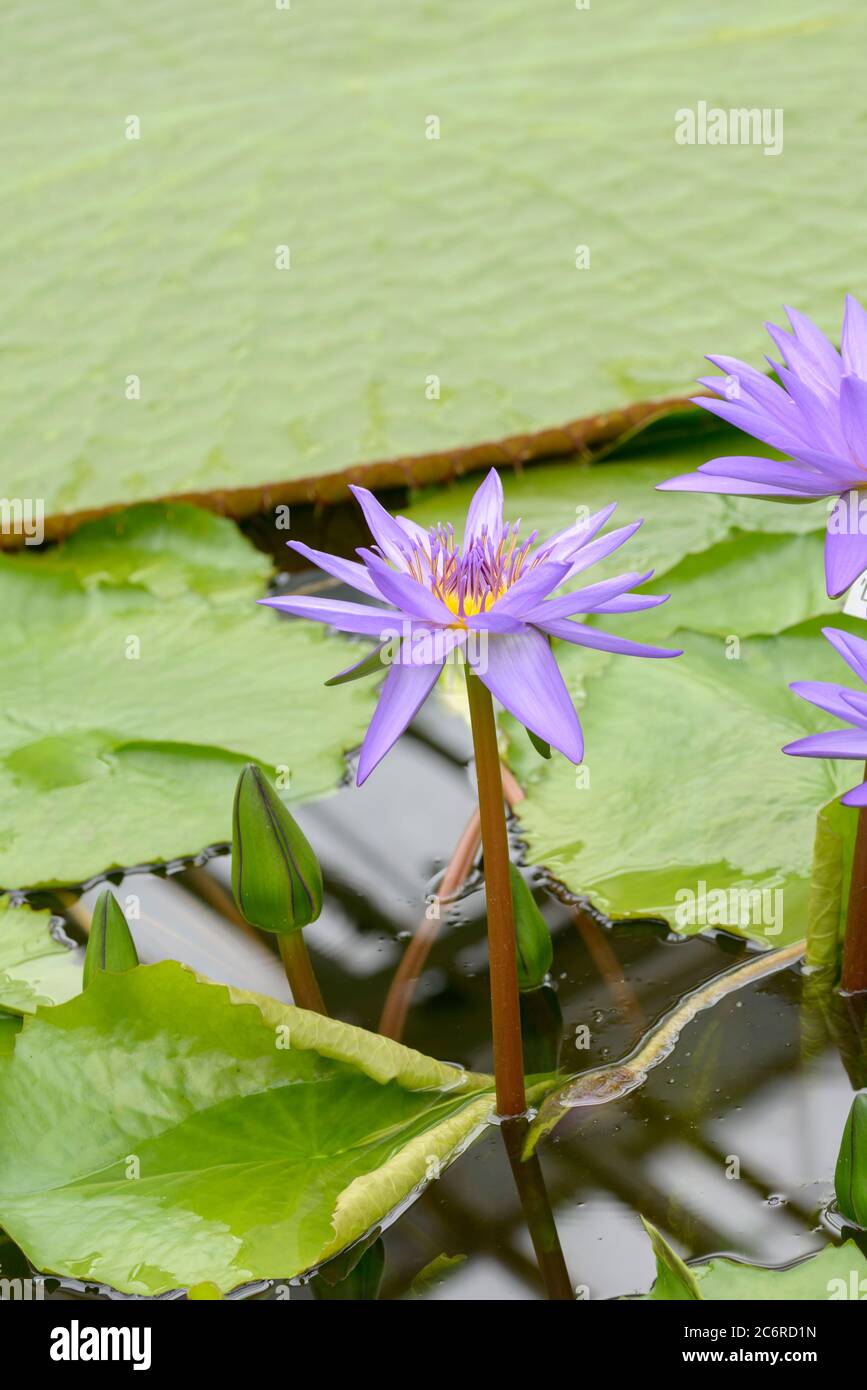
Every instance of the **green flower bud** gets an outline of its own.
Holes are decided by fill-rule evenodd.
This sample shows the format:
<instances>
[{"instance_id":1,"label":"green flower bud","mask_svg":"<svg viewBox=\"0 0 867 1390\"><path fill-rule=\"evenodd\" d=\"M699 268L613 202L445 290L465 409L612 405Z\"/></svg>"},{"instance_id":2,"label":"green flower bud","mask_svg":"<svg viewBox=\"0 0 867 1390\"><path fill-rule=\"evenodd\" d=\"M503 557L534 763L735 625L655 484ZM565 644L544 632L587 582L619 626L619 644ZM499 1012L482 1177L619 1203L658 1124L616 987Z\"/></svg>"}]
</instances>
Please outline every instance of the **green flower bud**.
<instances>
[{"instance_id":1,"label":"green flower bud","mask_svg":"<svg viewBox=\"0 0 867 1390\"><path fill-rule=\"evenodd\" d=\"M867 1094L858 1094L854 1099L845 1127L835 1172L835 1188L838 1207L842 1215L849 1221L862 1228L867 1228Z\"/></svg>"},{"instance_id":2,"label":"green flower bud","mask_svg":"<svg viewBox=\"0 0 867 1390\"><path fill-rule=\"evenodd\" d=\"M318 918L322 907L323 887L320 865L307 839L273 788L256 765L247 764L239 779L234 800L232 884L236 903L245 920L253 926L279 934L294 933Z\"/></svg>"},{"instance_id":3,"label":"green flower bud","mask_svg":"<svg viewBox=\"0 0 867 1390\"><path fill-rule=\"evenodd\" d=\"M541 986L553 963L553 948L549 929L528 887L518 869L510 863L510 873L515 924L518 965L518 981L520 990L532 990Z\"/></svg>"},{"instance_id":4,"label":"green flower bud","mask_svg":"<svg viewBox=\"0 0 867 1390\"><path fill-rule=\"evenodd\" d=\"M101 893L94 909L83 969L83 987L87 988L97 974L101 972L118 973L131 969L139 964L136 949L123 912L111 891L107 889Z\"/></svg>"}]
</instances>

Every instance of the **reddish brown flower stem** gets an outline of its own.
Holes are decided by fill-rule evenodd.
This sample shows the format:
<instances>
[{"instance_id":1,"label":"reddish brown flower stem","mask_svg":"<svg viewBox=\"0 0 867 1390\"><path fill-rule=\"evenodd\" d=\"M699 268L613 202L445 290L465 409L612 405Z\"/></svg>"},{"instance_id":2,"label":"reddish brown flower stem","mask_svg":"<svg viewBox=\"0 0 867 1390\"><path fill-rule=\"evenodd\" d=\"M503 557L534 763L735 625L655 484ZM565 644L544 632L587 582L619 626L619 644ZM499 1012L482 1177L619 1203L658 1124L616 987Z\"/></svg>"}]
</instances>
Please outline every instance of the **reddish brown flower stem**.
<instances>
[{"instance_id":1,"label":"reddish brown flower stem","mask_svg":"<svg viewBox=\"0 0 867 1390\"><path fill-rule=\"evenodd\" d=\"M492 698L486 686L466 667L466 678L474 746L486 889L494 1064L498 1113L504 1117L520 1115L526 1108L517 970L515 931L510 878L508 843L503 796L503 789Z\"/></svg>"}]
</instances>

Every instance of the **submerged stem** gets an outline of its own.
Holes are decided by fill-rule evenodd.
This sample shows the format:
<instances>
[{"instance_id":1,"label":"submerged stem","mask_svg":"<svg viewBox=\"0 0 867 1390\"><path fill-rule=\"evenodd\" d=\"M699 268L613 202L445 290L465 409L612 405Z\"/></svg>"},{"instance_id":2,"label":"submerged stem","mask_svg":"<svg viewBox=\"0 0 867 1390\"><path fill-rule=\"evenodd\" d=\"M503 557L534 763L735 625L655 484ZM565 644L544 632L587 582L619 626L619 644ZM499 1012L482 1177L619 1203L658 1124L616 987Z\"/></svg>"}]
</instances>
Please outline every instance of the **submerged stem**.
<instances>
[{"instance_id":1,"label":"submerged stem","mask_svg":"<svg viewBox=\"0 0 867 1390\"><path fill-rule=\"evenodd\" d=\"M302 931L299 930L289 934L280 934L278 938L280 953L295 1005L301 1008L327 1016L327 1010L312 965Z\"/></svg>"},{"instance_id":2,"label":"submerged stem","mask_svg":"<svg viewBox=\"0 0 867 1390\"><path fill-rule=\"evenodd\" d=\"M484 684L466 667L466 676L474 746L484 863L487 911L494 1062L497 1105L500 1115L506 1117L521 1114L526 1108L517 970L516 945L503 791L492 698Z\"/></svg>"},{"instance_id":3,"label":"submerged stem","mask_svg":"<svg viewBox=\"0 0 867 1390\"><path fill-rule=\"evenodd\" d=\"M842 990L853 993L867 990L867 808L861 808L858 812L858 819L848 903L841 982Z\"/></svg>"},{"instance_id":4,"label":"submerged stem","mask_svg":"<svg viewBox=\"0 0 867 1390\"><path fill-rule=\"evenodd\" d=\"M522 1157L528 1126L524 1117L505 1121L501 1129L505 1146L546 1294L549 1300L562 1301L576 1301L538 1156L534 1153L526 1158Z\"/></svg>"}]
</instances>

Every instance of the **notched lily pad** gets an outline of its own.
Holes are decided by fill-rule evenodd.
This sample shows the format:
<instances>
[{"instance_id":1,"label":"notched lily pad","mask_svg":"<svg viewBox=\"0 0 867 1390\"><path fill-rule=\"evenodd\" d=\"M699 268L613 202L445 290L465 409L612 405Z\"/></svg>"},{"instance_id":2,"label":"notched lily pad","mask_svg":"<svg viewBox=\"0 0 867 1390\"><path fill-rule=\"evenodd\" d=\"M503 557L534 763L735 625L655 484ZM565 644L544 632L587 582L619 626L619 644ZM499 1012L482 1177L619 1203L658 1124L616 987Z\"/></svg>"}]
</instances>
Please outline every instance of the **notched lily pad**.
<instances>
[{"instance_id":1,"label":"notched lily pad","mask_svg":"<svg viewBox=\"0 0 867 1390\"><path fill-rule=\"evenodd\" d=\"M480 1133L494 1106L491 1080L442 1064L380 1036L258 996L207 982L173 961L112 976L101 973L80 997L28 1019L10 1058L0 1058L0 1112L13 1119L0 1132L0 1222L39 1270L113 1286L121 1292L152 1295L209 1281L225 1292L252 1280L298 1276L344 1249L404 1204Z\"/></svg>"}]
</instances>

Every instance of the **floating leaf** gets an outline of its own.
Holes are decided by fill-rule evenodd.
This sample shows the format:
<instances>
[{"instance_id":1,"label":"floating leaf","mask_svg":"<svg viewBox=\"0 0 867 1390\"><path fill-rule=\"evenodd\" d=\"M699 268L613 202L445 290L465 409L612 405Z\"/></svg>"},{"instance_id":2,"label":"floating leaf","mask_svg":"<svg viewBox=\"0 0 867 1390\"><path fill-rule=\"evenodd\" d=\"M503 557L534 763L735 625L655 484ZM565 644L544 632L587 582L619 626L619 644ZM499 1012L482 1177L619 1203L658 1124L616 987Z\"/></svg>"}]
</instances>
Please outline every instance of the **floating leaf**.
<instances>
[{"instance_id":1,"label":"floating leaf","mask_svg":"<svg viewBox=\"0 0 867 1390\"><path fill-rule=\"evenodd\" d=\"M0 1020L6 1031L0 1042L0 1053L18 1026L2 1018L2 1010L22 1015L33 1013L38 1005L63 1003L82 990L82 973L81 952L51 932L51 913L11 906L7 896L0 899Z\"/></svg>"},{"instance_id":2,"label":"floating leaf","mask_svg":"<svg viewBox=\"0 0 867 1390\"><path fill-rule=\"evenodd\" d=\"M240 514L280 500L343 493L349 468L373 463L372 481L401 484L409 467L423 479L487 458L575 448L590 431L617 436L630 425L629 403L688 392L709 349L760 359L762 322L792 296L830 332L839 326L842 288L864 291L855 171L863 154L859 83L845 78L864 43L865 15L859 0L827 0L820 21L780 0L730 0L725 9L694 7L687 24L660 25L642 0L581 12L556 0L479 12L380 0L375 25L357 0L331 0L327 34L315 6L262 4L260 0L188 0L151 0L146 52L121 0L45 13L11 31L4 49L3 128L24 128L3 159L3 204L15 208L3 269L6 406L2 442L6 496L42 497L57 528L88 509L173 493L205 497ZM785 155L769 158L760 144L684 145L676 140L679 105L698 92L720 99L767 90L773 73L773 105L785 111ZM815 136L816 111L835 111L835 159ZM46 187L64 222L46 217ZM672 260L673 235L690 253ZM23 124L18 93L29 93Z\"/></svg>"},{"instance_id":3,"label":"floating leaf","mask_svg":"<svg viewBox=\"0 0 867 1390\"><path fill-rule=\"evenodd\" d=\"M641 1221L650 1240L656 1260L657 1276L650 1296L658 1300L702 1300L704 1296L700 1291L694 1274L664 1239L659 1231L642 1216Z\"/></svg>"},{"instance_id":4,"label":"floating leaf","mask_svg":"<svg viewBox=\"0 0 867 1390\"><path fill-rule=\"evenodd\" d=\"M649 1293L641 1296L644 1300L667 1300L694 1297L710 1301L819 1301L863 1298L867 1275L867 1260L853 1240L839 1246L828 1246L794 1265L779 1270L723 1258L716 1258L686 1267L697 1289L697 1294L677 1293L672 1279L667 1270L661 1277L659 1255L657 1251L658 1277Z\"/></svg>"},{"instance_id":5,"label":"floating leaf","mask_svg":"<svg viewBox=\"0 0 867 1390\"><path fill-rule=\"evenodd\" d=\"M38 1269L145 1295L212 1281L223 1293L251 1280L293 1277L326 1261L389 1217L479 1134L494 1106L492 1080L464 1073L376 1035L259 996L206 982L174 962L165 962L110 977L101 973L79 998L27 1020L11 1058L0 1059L0 1222Z\"/></svg>"},{"instance_id":6,"label":"floating leaf","mask_svg":"<svg viewBox=\"0 0 867 1390\"><path fill-rule=\"evenodd\" d=\"M0 603L4 612L4 696L0 722L0 883L6 888L81 882L106 870L189 855L230 838L232 794L240 771L251 760L282 772L289 800L313 797L330 791L344 774L344 752L360 742L377 691L359 684L321 695L322 681L363 650L308 623L283 620L254 602L263 591L269 565L229 522L189 508L150 507L87 525L68 543L50 552L0 556ZM318 717L308 718L314 698Z\"/></svg>"},{"instance_id":7,"label":"floating leaf","mask_svg":"<svg viewBox=\"0 0 867 1390\"><path fill-rule=\"evenodd\" d=\"M867 1095L858 1094L853 1101L844 1131L835 1172L835 1189L838 1206L842 1214L846 1219L863 1228L867 1228Z\"/></svg>"},{"instance_id":8,"label":"floating leaf","mask_svg":"<svg viewBox=\"0 0 867 1390\"><path fill-rule=\"evenodd\" d=\"M715 925L780 947L806 935L817 812L858 778L849 764L784 757L779 750L793 738L827 727L828 717L797 699L786 687L790 679L839 679L838 661L822 640L818 620L773 637L745 641L737 659L728 659L725 642L699 633L679 632L684 657L666 663L597 656L586 675L582 649L558 646L558 658L568 686L581 701L586 740L585 779L576 785L575 770L561 758L543 764L528 755L520 726L509 718L510 760L527 793L518 811L529 862L544 864L560 881L614 918L662 917L685 935Z\"/></svg>"}]
</instances>

